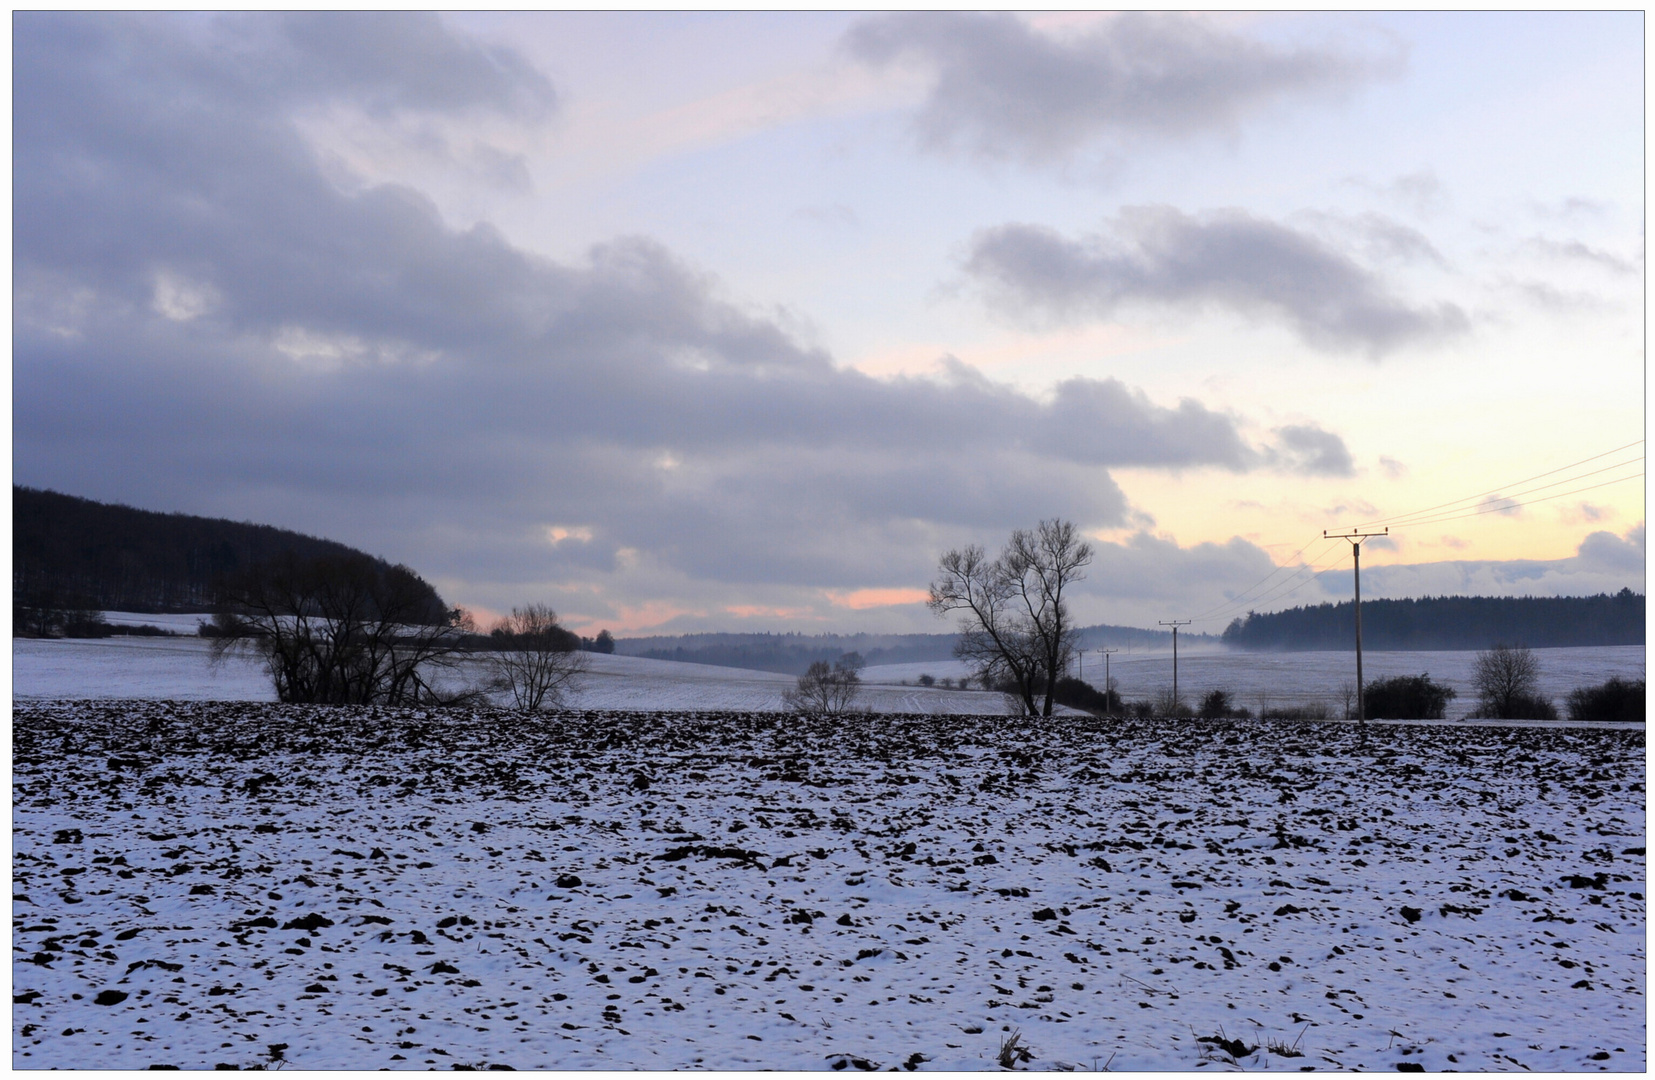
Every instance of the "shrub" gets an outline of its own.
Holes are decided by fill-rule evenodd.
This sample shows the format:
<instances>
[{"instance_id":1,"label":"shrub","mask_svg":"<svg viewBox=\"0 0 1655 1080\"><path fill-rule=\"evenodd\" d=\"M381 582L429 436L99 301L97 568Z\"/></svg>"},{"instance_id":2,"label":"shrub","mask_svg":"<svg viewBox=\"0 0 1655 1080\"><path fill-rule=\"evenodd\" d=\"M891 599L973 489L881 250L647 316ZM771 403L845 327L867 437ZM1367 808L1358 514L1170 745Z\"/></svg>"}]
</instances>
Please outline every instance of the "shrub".
<instances>
[{"instance_id":1,"label":"shrub","mask_svg":"<svg viewBox=\"0 0 1655 1080\"><path fill-rule=\"evenodd\" d=\"M1203 696L1197 714L1202 719L1247 719L1251 717L1250 711L1244 707L1235 706L1232 702L1230 695L1227 691L1214 689Z\"/></svg>"},{"instance_id":2,"label":"shrub","mask_svg":"<svg viewBox=\"0 0 1655 1080\"><path fill-rule=\"evenodd\" d=\"M1154 715L1161 717L1184 717L1191 716L1194 712L1186 702L1180 699L1176 699L1170 687L1157 692L1154 701Z\"/></svg>"},{"instance_id":3,"label":"shrub","mask_svg":"<svg viewBox=\"0 0 1655 1080\"><path fill-rule=\"evenodd\" d=\"M1482 703L1467 718L1480 719L1531 720L1557 720L1559 716L1556 708L1550 700L1539 695L1521 694L1510 694L1498 703Z\"/></svg>"},{"instance_id":4,"label":"shrub","mask_svg":"<svg viewBox=\"0 0 1655 1080\"><path fill-rule=\"evenodd\" d=\"M919 685L925 687L931 687L935 685L936 679L932 676L928 674L921 674L918 678Z\"/></svg>"},{"instance_id":5,"label":"shrub","mask_svg":"<svg viewBox=\"0 0 1655 1080\"><path fill-rule=\"evenodd\" d=\"M1077 678L1066 677L1059 679L1054 691L1054 699L1057 703L1074 708L1082 709L1095 715L1115 715L1121 712L1121 702L1118 694L1112 690L1105 692Z\"/></svg>"},{"instance_id":6,"label":"shrub","mask_svg":"<svg viewBox=\"0 0 1655 1080\"><path fill-rule=\"evenodd\" d=\"M1575 689L1567 699L1568 718L1572 721L1610 722L1639 722L1645 719L1645 680L1628 681L1615 677L1597 686Z\"/></svg>"},{"instance_id":7,"label":"shrub","mask_svg":"<svg viewBox=\"0 0 1655 1080\"><path fill-rule=\"evenodd\" d=\"M1370 718L1407 719L1443 719L1447 702L1458 695L1451 687L1431 681L1427 672L1417 676L1398 676L1382 680L1374 680L1367 685L1364 696L1365 714Z\"/></svg>"},{"instance_id":8,"label":"shrub","mask_svg":"<svg viewBox=\"0 0 1655 1080\"><path fill-rule=\"evenodd\" d=\"M798 677L795 688L783 693L783 702L787 708L811 719L841 715L850 711L852 703L860 692L861 682L857 670L861 657L851 654L854 659L843 657L831 667L826 661L819 660L812 663L804 674Z\"/></svg>"},{"instance_id":9,"label":"shrub","mask_svg":"<svg viewBox=\"0 0 1655 1080\"><path fill-rule=\"evenodd\" d=\"M1273 719L1293 721L1325 720L1330 718L1331 711L1325 703L1318 702L1299 706L1276 705L1263 708L1260 715L1262 719Z\"/></svg>"}]
</instances>

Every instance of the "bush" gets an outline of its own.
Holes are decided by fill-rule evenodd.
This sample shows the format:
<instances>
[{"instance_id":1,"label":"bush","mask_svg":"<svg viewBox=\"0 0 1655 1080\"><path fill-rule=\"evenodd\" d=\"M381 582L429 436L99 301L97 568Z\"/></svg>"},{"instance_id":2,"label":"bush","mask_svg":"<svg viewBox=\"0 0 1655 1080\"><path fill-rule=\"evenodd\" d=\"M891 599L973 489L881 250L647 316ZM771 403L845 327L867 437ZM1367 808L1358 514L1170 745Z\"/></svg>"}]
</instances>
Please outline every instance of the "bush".
<instances>
[{"instance_id":1,"label":"bush","mask_svg":"<svg viewBox=\"0 0 1655 1080\"><path fill-rule=\"evenodd\" d=\"M1443 719L1447 702L1457 696L1456 691L1445 685L1431 681L1427 672L1417 676L1401 676L1369 682L1364 694L1365 714L1368 718L1409 719Z\"/></svg>"},{"instance_id":2,"label":"bush","mask_svg":"<svg viewBox=\"0 0 1655 1080\"><path fill-rule=\"evenodd\" d=\"M1331 711L1325 703L1313 703L1299 706L1268 706L1261 708L1261 718L1294 721L1325 720L1330 719Z\"/></svg>"},{"instance_id":3,"label":"bush","mask_svg":"<svg viewBox=\"0 0 1655 1080\"><path fill-rule=\"evenodd\" d=\"M1472 719L1537 720L1555 720L1559 718L1558 710L1550 700L1538 695L1524 694L1510 694L1498 703L1485 702L1467 716Z\"/></svg>"},{"instance_id":4,"label":"bush","mask_svg":"<svg viewBox=\"0 0 1655 1080\"><path fill-rule=\"evenodd\" d=\"M919 685L925 687L931 687L935 685L936 681L934 677L928 674L921 674L918 678Z\"/></svg>"},{"instance_id":5,"label":"bush","mask_svg":"<svg viewBox=\"0 0 1655 1080\"><path fill-rule=\"evenodd\" d=\"M830 667L826 661L819 660L812 663L804 674L798 677L795 688L784 692L783 703L788 709L811 719L842 715L850 711L853 702L860 692L861 682L857 670L861 658L855 654L849 654Z\"/></svg>"},{"instance_id":6,"label":"bush","mask_svg":"<svg viewBox=\"0 0 1655 1080\"><path fill-rule=\"evenodd\" d=\"M1575 689L1567 698L1568 717L1572 721L1610 722L1639 722L1645 719L1645 680L1627 681L1615 677L1598 686Z\"/></svg>"},{"instance_id":7,"label":"bush","mask_svg":"<svg viewBox=\"0 0 1655 1080\"><path fill-rule=\"evenodd\" d=\"M1054 690L1054 700L1059 704L1084 710L1095 715L1117 715L1123 710L1119 695L1112 690L1105 692L1077 678L1065 677L1059 680Z\"/></svg>"},{"instance_id":8,"label":"bush","mask_svg":"<svg viewBox=\"0 0 1655 1080\"><path fill-rule=\"evenodd\" d=\"M1201 719L1247 719L1251 717L1250 711L1244 707L1239 707L1234 705L1228 692L1223 690L1213 690L1202 697L1197 714Z\"/></svg>"}]
</instances>

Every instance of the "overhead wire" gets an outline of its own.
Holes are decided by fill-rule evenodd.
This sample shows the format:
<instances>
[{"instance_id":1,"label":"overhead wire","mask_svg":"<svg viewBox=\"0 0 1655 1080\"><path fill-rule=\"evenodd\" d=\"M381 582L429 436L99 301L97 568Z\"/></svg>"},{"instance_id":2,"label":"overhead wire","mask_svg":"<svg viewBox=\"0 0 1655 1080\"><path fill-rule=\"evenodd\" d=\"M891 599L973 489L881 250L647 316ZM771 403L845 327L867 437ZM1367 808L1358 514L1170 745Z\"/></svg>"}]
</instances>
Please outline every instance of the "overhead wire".
<instances>
[{"instance_id":1,"label":"overhead wire","mask_svg":"<svg viewBox=\"0 0 1655 1080\"><path fill-rule=\"evenodd\" d=\"M1362 522L1357 528L1388 527L1408 528L1515 510L1524 506L1542 503L1643 477L1644 470L1592 484L1534 498L1535 494L1645 461L1643 454L1528 489L1524 485L1574 469L1645 444L1641 439L1493 489L1405 514ZM1245 608L1255 608L1271 601L1289 597L1340 566L1342 559L1321 568L1322 560L1341 538L1323 536L1312 539L1268 574L1228 600L1192 617L1192 622L1203 623L1225 619ZM1307 561L1299 558L1320 539L1330 543ZM1267 584L1286 571L1289 576L1274 584ZM1515 488L1520 489L1507 496L1498 493ZM1478 500L1492 501L1492 505L1476 505Z\"/></svg>"},{"instance_id":2,"label":"overhead wire","mask_svg":"<svg viewBox=\"0 0 1655 1080\"><path fill-rule=\"evenodd\" d=\"M1420 521L1409 522L1406 527L1410 527L1464 519L1490 513L1508 512L1526 506L1549 501L1631 480L1640 479L1646 474L1641 469L1639 472L1625 476L1523 502L1513 502L1509 505L1484 506L1478 509ZM1503 503L1507 500L1499 500Z\"/></svg>"},{"instance_id":3,"label":"overhead wire","mask_svg":"<svg viewBox=\"0 0 1655 1080\"><path fill-rule=\"evenodd\" d=\"M1255 590L1294 565L1293 560L1298 559L1309 547L1326 537L1315 536L1281 564L1275 567L1271 572L1228 600L1222 602L1191 618L1202 621L1214 613L1241 603L1247 603L1246 597Z\"/></svg>"},{"instance_id":4,"label":"overhead wire","mask_svg":"<svg viewBox=\"0 0 1655 1080\"><path fill-rule=\"evenodd\" d=\"M1610 471L1632 465L1636 465L1645 459L1641 454L1632 458L1548 483L1529 488L1517 490L1508 495L1500 495L1488 493L1460 500L1456 503L1444 504L1442 509L1451 514L1456 514L1463 510L1467 510L1466 516L1472 516L1476 513L1489 512L1485 505L1489 502L1499 503L1512 502L1516 505L1524 505L1517 501L1537 492L1572 483ZM1382 523L1387 526L1406 527L1438 520L1446 520L1450 518L1439 516L1419 520L1433 511L1418 511L1413 514L1394 519L1383 519ZM1478 499L1482 499L1484 503L1475 503L1480 508L1474 512L1459 504L1471 504ZM1617 478L1614 482L1642 474L1642 472L1625 477ZM1560 497L1574 492L1565 492L1548 498ZM1544 498L1530 501L1545 501Z\"/></svg>"},{"instance_id":5,"label":"overhead wire","mask_svg":"<svg viewBox=\"0 0 1655 1080\"><path fill-rule=\"evenodd\" d=\"M1645 440L1640 439L1560 467L1556 468L1483 492L1400 515L1375 519L1358 523L1357 528L1377 527L1430 513L1489 496L1496 495L1504 488L1510 488L1573 469L1601 458L1644 444Z\"/></svg>"}]
</instances>

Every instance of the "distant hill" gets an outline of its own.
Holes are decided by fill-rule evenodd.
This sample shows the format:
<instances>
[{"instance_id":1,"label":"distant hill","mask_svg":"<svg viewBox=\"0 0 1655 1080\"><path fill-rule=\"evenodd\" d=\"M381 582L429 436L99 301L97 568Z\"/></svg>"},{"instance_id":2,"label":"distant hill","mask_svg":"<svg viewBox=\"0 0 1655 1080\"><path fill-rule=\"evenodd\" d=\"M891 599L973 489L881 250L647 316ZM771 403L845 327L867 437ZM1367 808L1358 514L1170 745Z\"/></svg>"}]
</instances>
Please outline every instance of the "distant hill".
<instances>
[{"instance_id":1,"label":"distant hill","mask_svg":"<svg viewBox=\"0 0 1655 1080\"><path fill-rule=\"evenodd\" d=\"M1361 608L1364 650L1483 650L1500 643L1545 647L1645 645L1645 596L1623 589L1618 594L1583 597L1432 597L1413 599L1363 601ZM1354 610L1350 602L1296 608L1271 614L1249 613L1245 619L1235 619L1221 636L1227 646L1254 651L1290 651L1354 648Z\"/></svg>"},{"instance_id":2,"label":"distant hill","mask_svg":"<svg viewBox=\"0 0 1655 1080\"><path fill-rule=\"evenodd\" d=\"M616 639L617 654L801 675L814 660L833 662L848 653L857 652L869 666L953 660L957 632L930 634L899 634L807 635L795 633L708 633ZM1171 632L1097 624L1077 631L1080 648L1130 647L1147 651L1171 648ZM1180 634L1181 641L1217 644L1217 636L1201 634Z\"/></svg>"},{"instance_id":3,"label":"distant hill","mask_svg":"<svg viewBox=\"0 0 1655 1080\"><path fill-rule=\"evenodd\" d=\"M303 558L363 554L343 544L269 526L173 513L159 513L14 485L14 603L42 601L99 609L148 613L208 611L215 580L290 551ZM441 604L433 590L433 603Z\"/></svg>"},{"instance_id":4,"label":"distant hill","mask_svg":"<svg viewBox=\"0 0 1655 1080\"><path fill-rule=\"evenodd\" d=\"M801 675L816 660L835 661L849 652L859 653L869 666L951 659L955 634L869 635L807 635L795 633L700 633L696 634L616 639L616 650L618 654Z\"/></svg>"}]
</instances>

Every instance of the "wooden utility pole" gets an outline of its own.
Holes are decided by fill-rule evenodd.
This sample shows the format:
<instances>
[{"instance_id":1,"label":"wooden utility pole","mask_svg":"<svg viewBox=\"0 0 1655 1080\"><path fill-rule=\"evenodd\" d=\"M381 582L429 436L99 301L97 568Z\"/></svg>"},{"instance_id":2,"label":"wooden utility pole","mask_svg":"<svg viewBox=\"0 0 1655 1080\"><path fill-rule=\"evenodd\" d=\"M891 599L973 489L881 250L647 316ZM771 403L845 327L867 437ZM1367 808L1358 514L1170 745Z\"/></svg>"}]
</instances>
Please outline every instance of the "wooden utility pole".
<instances>
[{"instance_id":1,"label":"wooden utility pole","mask_svg":"<svg viewBox=\"0 0 1655 1080\"><path fill-rule=\"evenodd\" d=\"M1183 620L1159 621L1160 625L1172 627L1173 643L1173 691L1172 704L1175 709L1180 702L1178 690L1178 652L1177 648L1178 636L1178 628L1182 625L1188 625L1191 620Z\"/></svg>"},{"instance_id":2,"label":"wooden utility pole","mask_svg":"<svg viewBox=\"0 0 1655 1080\"><path fill-rule=\"evenodd\" d=\"M1379 532L1366 532L1356 531L1334 534L1324 530L1324 539L1340 538L1350 540L1352 544L1354 568L1354 600L1357 690L1356 696L1358 725L1365 725L1365 688L1363 682L1361 617L1360 612L1360 546L1363 539L1388 535L1388 527Z\"/></svg>"},{"instance_id":3,"label":"wooden utility pole","mask_svg":"<svg viewBox=\"0 0 1655 1080\"><path fill-rule=\"evenodd\" d=\"M1104 691L1105 691L1106 705L1110 700L1110 695L1111 691L1110 682L1110 656L1119 649L1106 649L1100 648L1098 651L1104 656L1106 664L1106 675Z\"/></svg>"}]
</instances>

